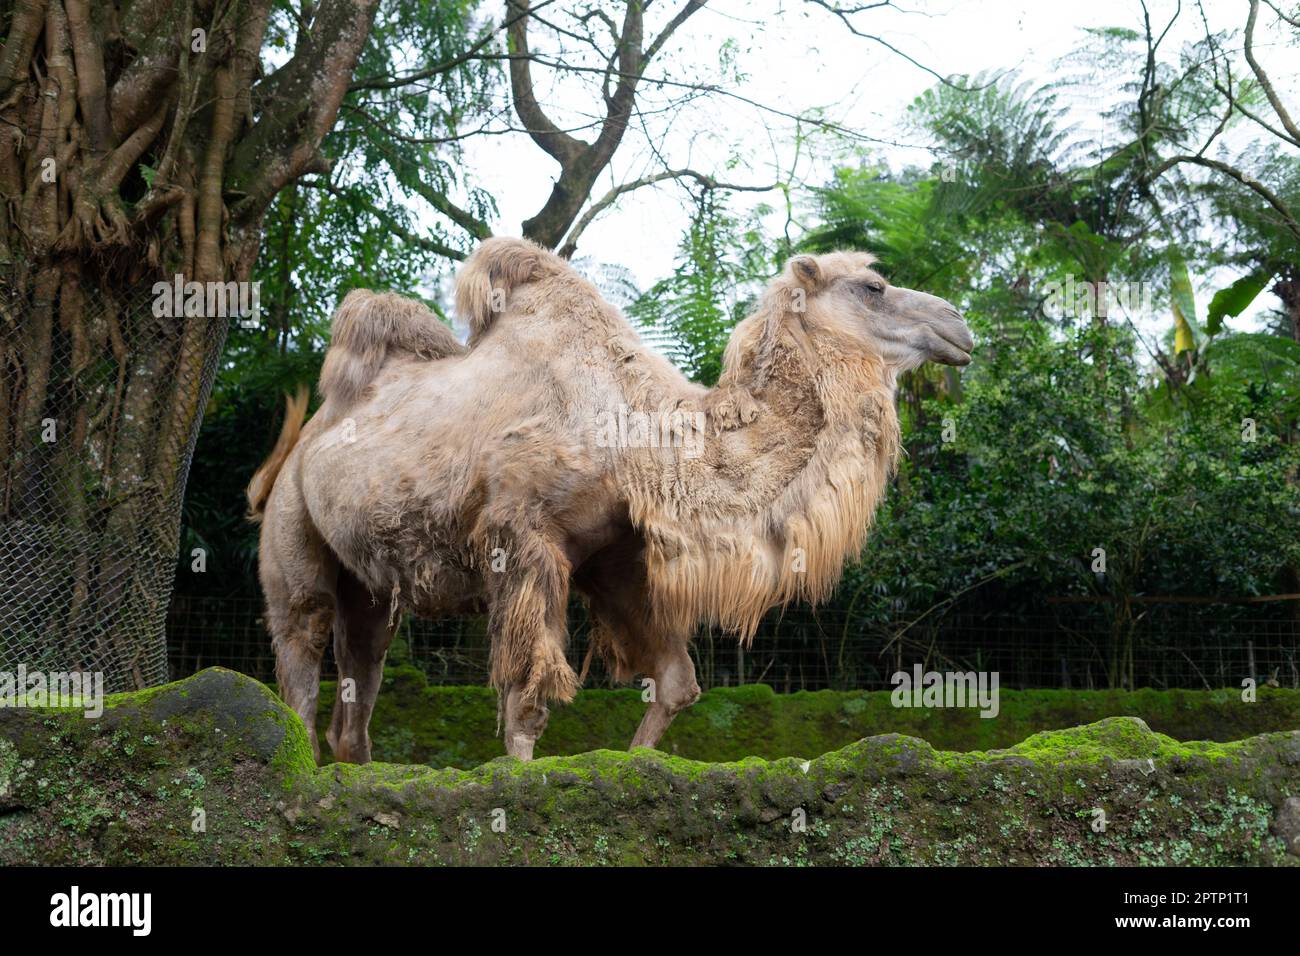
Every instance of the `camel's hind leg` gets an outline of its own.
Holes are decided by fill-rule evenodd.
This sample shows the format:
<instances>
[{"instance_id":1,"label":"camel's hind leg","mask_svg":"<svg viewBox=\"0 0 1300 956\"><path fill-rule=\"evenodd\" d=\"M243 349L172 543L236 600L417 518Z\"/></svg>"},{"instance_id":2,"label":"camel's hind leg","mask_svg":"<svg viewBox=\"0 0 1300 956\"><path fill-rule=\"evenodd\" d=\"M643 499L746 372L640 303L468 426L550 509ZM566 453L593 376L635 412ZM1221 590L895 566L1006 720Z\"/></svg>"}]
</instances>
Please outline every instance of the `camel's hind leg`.
<instances>
[{"instance_id":1,"label":"camel's hind leg","mask_svg":"<svg viewBox=\"0 0 1300 956\"><path fill-rule=\"evenodd\" d=\"M391 621L390 600L376 601L368 590L346 569L341 569L337 591L338 609L334 624L334 646L339 678L333 712L327 739L337 761L361 764L371 760L371 745L368 728L382 682L385 657L396 631L396 620Z\"/></svg>"},{"instance_id":2,"label":"camel's hind leg","mask_svg":"<svg viewBox=\"0 0 1300 956\"><path fill-rule=\"evenodd\" d=\"M319 761L319 748L315 727L322 658L333 628L338 562L310 521L292 474L282 473L272 492L263 521L259 549L259 575L266 600L267 620L276 656L276 676L281 699L303 719L315 755Z\"/></svg>"},{"instance_id":3,"label":"camel's hind leg","mask_svg":"<svg viewBox=\"0 0 1300 956\"><path fill-rule=\"evenodd\" d=\"M269 615L276 658L275 670L280 697L303 720L309 736L314 756L319 760L319 747L315 725L320 683L321 660L331 632L335 612L333 593L321 590L290 598L283 607L269 609Z\"/></svg>"},{"instance_id":4,"label":"camel's hind leg","mask_svg":"<svg viewBox=\"0 0 1300 956\"><path fill-rule=\"evenodd\" d=\"M674 717L697 700L700 692L689 650L690 631L656 623L650 603L640 542L630 538L611 547L587 564L577 578L578 587L587 595L594 625L592 638L613 670L616 680L627 680L640 673L652 681L646 687L649 704L630 746L655 747Z\"/></svg>"},{"instance_id":5,"label":"camel's hind leg","mask_svg":"<svg viewBox=\"0 0 1300 956\"><path fill-rule=\"evenodd\" d=\"M695 668L685 641L662 647L657 660L648 668L649 676L653 679L651 701L629 747L656 747L663 734L676 715L697 701L701 692L696 679Z\"/></svg>"}]
</instances>

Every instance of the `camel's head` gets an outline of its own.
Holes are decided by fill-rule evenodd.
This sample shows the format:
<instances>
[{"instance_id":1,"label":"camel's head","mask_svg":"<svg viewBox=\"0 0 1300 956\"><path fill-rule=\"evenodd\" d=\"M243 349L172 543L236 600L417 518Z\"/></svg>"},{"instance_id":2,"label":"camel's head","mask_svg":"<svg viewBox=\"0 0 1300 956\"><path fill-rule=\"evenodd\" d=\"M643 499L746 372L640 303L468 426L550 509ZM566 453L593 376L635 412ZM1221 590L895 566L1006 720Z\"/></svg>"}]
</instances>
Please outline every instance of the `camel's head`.
<instances>
[{"instance_id":1,"label":"camel's head","mask_svg":"<svg viewBox=\"0 0 1300 956\"><path fill-rule=\"evenodd\" d=\"M807 309L864 340L864 344L896 372L911 370L928 361L962 367L970 362L973 339L961 313L947 301L924 292L893 286L873 268L874 256L858 252L835 252L826 254L796 256L788 262L786 281L806 297Z\"/></svg>"}]
</instances>

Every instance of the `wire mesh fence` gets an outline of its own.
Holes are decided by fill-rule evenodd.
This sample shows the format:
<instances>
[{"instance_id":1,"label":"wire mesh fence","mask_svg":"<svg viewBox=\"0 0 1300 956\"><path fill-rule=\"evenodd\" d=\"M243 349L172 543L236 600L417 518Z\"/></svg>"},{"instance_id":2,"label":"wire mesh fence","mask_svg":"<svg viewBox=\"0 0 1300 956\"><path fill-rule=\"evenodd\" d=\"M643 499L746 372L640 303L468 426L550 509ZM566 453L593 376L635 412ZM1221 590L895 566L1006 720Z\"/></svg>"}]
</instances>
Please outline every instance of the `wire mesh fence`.
<instances>
[{"instance_id":1,"label":"wire mesh fence","mask_svg":"<svg viewBox=\"0 0 1300 956\"><path fill-rule=\"evenodd\" d=\"M159 311L155 287L147 282L113 294L88 288L76 272L53 271L23 283L0 274L0 670L101 671L108 691L147 686L218 663L271 681L275 666L257 598L171 598L182 497L200 422L229 324L242 309L202 307ZM998 671L1002 687L1237 687L1246 676L1300 688L1297 660L1300 603L1096 602L1054 603L1019 611L957 607L918 617L877 621L832 605L820 611L798 606L768 615L749 649L718 633L702 631L692 647L704 686L765 682L781 690L890 687L892 674L918 664L928 670ZM488 637L481 617L403 622L401 648L436 683L481 683L487 674ZM586 646L586 614L577 606L571 611L570 659L579 668ZM605 678L598 661L591 682Z\"/></svg>"},{"instance_id":2,"label":"wire mesh fence","mask_svg":"<svg viewBox=\"0 0 1300 956\"><path fill-rule=\"evenodd\" d=\"M32 276L0 275L0 463L0 670L101 672L109 692L148 686L168 678L164 627L174 576L181 504L188 467L229 320L160 310L153 282L137 283L115 294L91 288L75 270L51 269Z\"/></svg>"},{"instance_id":3,"label":"wire mesh fence","mask_svg":"<svg viewBox=\"0 0 1300 956\"><path fill-rule=\"evenodd\" d=\"M958 610L873 623L842 609L794 607L768 615L749 649L739 648L734 639L706 630L697 635L692 650L702 687L765 682L781 692L827 689L891 689L893 674L919 666L928 671L997 671L1001 686L1094 689L1113 687L1239 688L1246 677L1300 689L1300 619L1295 601L1267 605L1151 603L1130 616L1103 602L1084 604L1047 603L1031 611ZM176 598L168 620L170 665L175 678L212 665L229 666L269 682L274 681L274 659L256 598ZM457 617L434 621L404 619L399 633L400 651L436 684L483 684L488 674L488 637L482 617ZM570 610L570 662L579 669L586 650L589 626L582 608L576 605ZM601 686L607 676L596 661L586 686ZM335 675L332 654L324 664L325 676Z\"/></svg>"}]
</instances>

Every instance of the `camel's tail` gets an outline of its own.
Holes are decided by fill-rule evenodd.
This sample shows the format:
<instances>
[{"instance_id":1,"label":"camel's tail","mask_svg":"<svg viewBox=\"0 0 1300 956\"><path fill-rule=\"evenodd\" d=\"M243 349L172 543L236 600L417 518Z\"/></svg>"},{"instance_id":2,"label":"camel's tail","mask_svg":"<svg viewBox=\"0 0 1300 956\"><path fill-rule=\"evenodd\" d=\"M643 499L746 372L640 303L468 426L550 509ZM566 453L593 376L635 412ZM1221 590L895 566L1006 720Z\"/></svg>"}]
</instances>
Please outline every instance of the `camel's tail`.
<instances>
[{"instance_id":1,"label":"camel's tail","mask_svg":"<svg viewBox=\"0 0 1300 956\"><path fill-rule=\"evenodd\" d=\"M308 403L309 391L304 385L299 387L295 395L286 397L286 414L280 435L270 455L254 474L247 489L250 520L261 521L272 489L285 461L297 442L303 425Z\"/></svg>"},{"instance_id":2,"label":"camel's tail","mask_svg":"<svg viewBox=\"0 0 1300 956\"><path fill-rule=\"evenodd\" d=\"M467 351L447 326L420 302L391 293L378 293L367 290L354 290L346 296L333 317L330 343L321 372L319 390L323 397L331 400L335 410L352 405L376 376L387 357L395 352L432 360L462 354Z\"/></svg>"},{"instance_id":3,"label":"camel's tail","mask_svg":"<svg viewBox=\"0 0 1300 956\"><path fill-rule=\"evenodd\" d=\"M456 277L456 311L469 328L469 343L471 348L490 327L495 315L503 311L513 289L528 282L572 271L567 262L555 254L528 240L502 237L494 237L484 241L466 261Z\"/></svg>"}]
</instances>

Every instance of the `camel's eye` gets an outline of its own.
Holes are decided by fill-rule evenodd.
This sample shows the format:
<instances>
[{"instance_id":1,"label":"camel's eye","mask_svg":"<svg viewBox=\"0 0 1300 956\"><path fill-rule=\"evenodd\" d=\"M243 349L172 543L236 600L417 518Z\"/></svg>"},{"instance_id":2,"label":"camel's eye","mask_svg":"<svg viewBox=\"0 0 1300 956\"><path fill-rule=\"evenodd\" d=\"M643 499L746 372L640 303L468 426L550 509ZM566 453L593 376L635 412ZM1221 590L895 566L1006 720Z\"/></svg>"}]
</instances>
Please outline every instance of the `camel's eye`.
<instances>
[{"instance_id":1,"label":"camel's eye","mask_svg":"<svg viewBox=\"0 0 1300 956\"><path fill-rule=\"evenodd\" d=\"M869 279L865 284L868 291L875 293L883 293L886 287L884 281L877 279Z\"/></svg>"}]
</instances>

